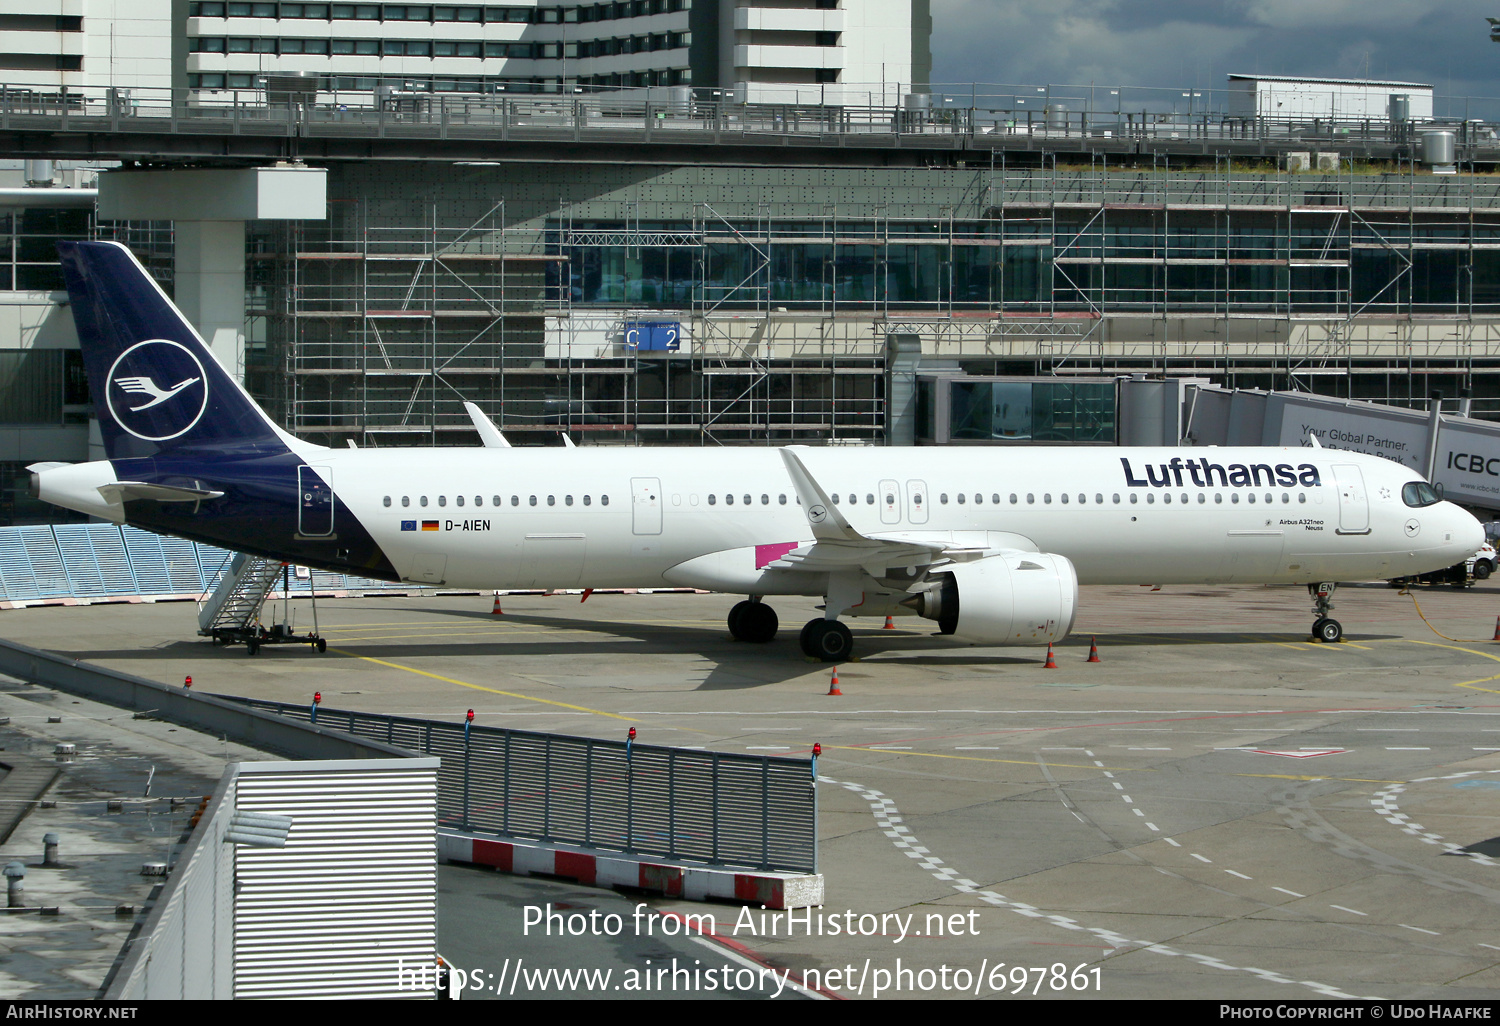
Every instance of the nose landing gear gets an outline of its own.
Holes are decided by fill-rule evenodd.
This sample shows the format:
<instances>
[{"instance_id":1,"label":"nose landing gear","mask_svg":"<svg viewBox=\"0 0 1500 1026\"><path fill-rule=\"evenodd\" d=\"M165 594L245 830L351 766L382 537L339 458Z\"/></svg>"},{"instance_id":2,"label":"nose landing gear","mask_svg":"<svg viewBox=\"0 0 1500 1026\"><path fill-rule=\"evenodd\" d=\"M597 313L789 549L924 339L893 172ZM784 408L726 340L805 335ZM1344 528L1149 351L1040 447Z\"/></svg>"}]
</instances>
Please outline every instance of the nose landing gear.
<instances>
[{"instance_id":1,"label":"nose landing gear","mask_svg":"<svg viewBox=\"0 0 1500 1026\"><path fill-rule=\"evenodd\" d=\"M1313 640L1329 643L1336 643L1341 640L1343 632L1341 624L1327 614L1333 609L1332 596L1337 586L1333 581L1307 585L1315 603L1313 610L1315 617L1311 630Z\"/></svg>"}]
</instances>

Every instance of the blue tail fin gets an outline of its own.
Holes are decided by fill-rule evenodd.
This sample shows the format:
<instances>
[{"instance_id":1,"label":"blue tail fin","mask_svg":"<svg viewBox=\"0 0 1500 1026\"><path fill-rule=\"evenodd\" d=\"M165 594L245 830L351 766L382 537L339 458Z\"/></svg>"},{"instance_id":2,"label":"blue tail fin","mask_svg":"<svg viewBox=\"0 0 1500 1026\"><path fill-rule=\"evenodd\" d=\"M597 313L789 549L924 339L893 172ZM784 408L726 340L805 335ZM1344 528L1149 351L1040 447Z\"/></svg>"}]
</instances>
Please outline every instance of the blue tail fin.
<instances>
[{"instance_id":1,"label":"blue tail fin","mask_svg":"<svg viewBox=\"0 0 1500 1026\"><path fill-rule=\"evenodd\" d=\"M168 450L186 448L286 450L290 438L278 429L216 360L201 338L130 252L117 242L57 244L107 456L111 459L150 456Z\"/></svg>"}]
</instances>

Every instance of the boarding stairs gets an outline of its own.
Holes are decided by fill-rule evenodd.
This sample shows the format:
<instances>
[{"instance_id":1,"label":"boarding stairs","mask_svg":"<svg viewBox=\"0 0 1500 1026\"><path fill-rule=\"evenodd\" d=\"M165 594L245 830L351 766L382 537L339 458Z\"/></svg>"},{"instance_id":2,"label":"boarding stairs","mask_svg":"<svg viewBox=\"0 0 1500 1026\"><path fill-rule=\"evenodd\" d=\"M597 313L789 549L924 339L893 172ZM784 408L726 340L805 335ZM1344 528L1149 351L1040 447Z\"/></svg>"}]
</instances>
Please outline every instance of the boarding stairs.
<instances>
[{"instance_id":1,"label":"boarding stairs","mask_svg":"<svg viewBox=\"0 0 1500 1026\"><path fill-rule=\"evenodd\" d=\"M222 577L214 591L199 609L199 635L218 638L241 634L253 630L266 598L282 577L285 565L281 561L269 560L237 552L230 562L229 572Z\"/></svg>"}]
</instances>

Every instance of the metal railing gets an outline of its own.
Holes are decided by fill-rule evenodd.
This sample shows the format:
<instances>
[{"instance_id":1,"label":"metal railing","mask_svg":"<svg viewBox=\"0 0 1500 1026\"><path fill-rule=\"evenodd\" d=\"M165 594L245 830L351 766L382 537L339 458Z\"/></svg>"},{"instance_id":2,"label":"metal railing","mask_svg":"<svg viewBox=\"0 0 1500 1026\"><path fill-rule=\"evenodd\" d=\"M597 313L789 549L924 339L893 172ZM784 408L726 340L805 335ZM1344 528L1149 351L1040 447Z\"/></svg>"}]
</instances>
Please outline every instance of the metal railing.
<instances>
[{"instance_id":1,"label":"metal railing","mask_svg":"<svg viewBox=\"0 0 1500 1026\"><path fill-rule=\"evenodd\" d=\"M103 599L136 596L198 596L212 591L227 570L232 552L213 546L115 524L63 524L0 527L0 601L29 601L56 598ZM320 592L393 588L409 590L410 586L318 570L289 580L293 594L303 594L315 588Z\"/></svg>"},{"instance_id":2,"label":"metal railing","mask_svg":"<svg viewBox=\"0 0 1500 1026\"><path fill-rule=\"evenodd\" d=\"M1500 151L1495 123L1471 115L1496 113L1493 100L1446 102L1447 118L1405 122L1364 115L1273 117L1229 114L1225 104L1171 101L1172 90L1135 90L1140 96L1111 96L1112 103L1055 92L1043 95L997 94L929 98L922 108L885 103L872 93L864 103L743 102L702 90L690 98L658 98L648 91L520 95L423 91L387 100L367 90L348 94L329 89L287 100L263 90L153 89L40 92L32 87L0 85L0 130L336 138L550 140L565 139L613 142L771 142L789 136L836 145L891 145L892 139L926 140L929 144L1031 149L1030 140L1218 144L1226 151L1269 144L1286 148L1370 146L1412 147L1419 132L1433 126L1451 129L1464 153ZM858 91L842 95L858 101Z\"/></svg>"},{"instance_id":3,"label":"metal railing","mask_svg":"<svg viewBox=\"0 0 1500 1026\"><path fill-rule=\"evenodd\" d=\"M709 752L502 728L485 727L221 696L289 719L314 721L321 726L442 758L438 782L438 822L451 827L514 838L582 846L658 858L773 871L817 873L817 798L809 760Z\"/></svg>"}]
</instances>

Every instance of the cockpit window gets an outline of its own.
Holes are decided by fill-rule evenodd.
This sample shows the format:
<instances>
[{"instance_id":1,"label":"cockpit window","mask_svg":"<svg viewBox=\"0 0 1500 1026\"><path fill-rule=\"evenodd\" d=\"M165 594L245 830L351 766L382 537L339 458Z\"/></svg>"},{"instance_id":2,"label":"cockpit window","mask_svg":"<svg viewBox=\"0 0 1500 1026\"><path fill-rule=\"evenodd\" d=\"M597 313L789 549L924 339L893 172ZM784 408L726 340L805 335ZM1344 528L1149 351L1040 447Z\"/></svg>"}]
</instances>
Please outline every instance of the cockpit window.
<instances>
[{"instance_id":1,"label":"cockpit window","mask_svg":"<svg viewBox=\"0 0 1500 1026\"><path fill-rule=\"evenodd\" d=\"M1407 484L1402 491L1402 498L1405 504L1410 507L1419 508L1431 505L1442 501L1442 495L1441 488L1424 481L1415 481Z\"/></svg>"}]
</instances>

